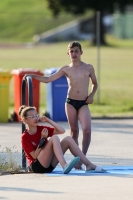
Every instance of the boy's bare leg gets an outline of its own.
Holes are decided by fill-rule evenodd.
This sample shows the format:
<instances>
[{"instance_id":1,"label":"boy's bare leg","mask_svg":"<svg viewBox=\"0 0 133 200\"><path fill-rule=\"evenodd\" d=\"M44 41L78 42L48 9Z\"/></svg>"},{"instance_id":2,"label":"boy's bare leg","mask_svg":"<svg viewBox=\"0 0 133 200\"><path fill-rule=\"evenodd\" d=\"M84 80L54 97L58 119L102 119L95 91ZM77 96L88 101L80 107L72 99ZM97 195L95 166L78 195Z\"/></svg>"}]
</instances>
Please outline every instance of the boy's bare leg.
<instances>
[{"instance_id":1,"label":"boy's bare leg","mask_svg":"<svg viewBox=\"0 0 133 200\"><path fill-rule=\"evenodd\" d=\"M78 115L79 113L78 117L82 127L83 134L82 147L82 151L84 154L85 155L86 155L91 141L91 117L90 112L88 106L89 105L84 105L86 106L82 106L79 110Z\"/></svg>"},{"instance_id":2,"label":"boy's bare leg","mask_svg":"<svg viewBox=\"0 0 133 200\"><path fill-rule=\"evenodd\" d=\"M67 117L70 129L70 132L71 136L77 144L78 145L79 128L78 125L78 114L75 108L71 105L67 103L66 102L65 107L66 115Z\"/></svg>"},{"instance_id":3,"label":"boy's bare leg","mask_svg":"<svg viewBox=\"0 0 133 200\"><path fill-rule=\"evenodd\" d=\"M70 126L71 134L72 137L78 145L79 128L78 130L78 118L80 122L82 127L83 133L82 148L82 152L83 152L85 156L87 152L90 144L91 138L91 117L89 109L87 105L81 107L77 113L76 109L71 105L66 103L65 107L69 125ZM81 167L82 163L78 163L75 167L75 169L82 169Z\"/></svg>"},{"instance_id":4,"label":"boy's bare leg","mask_svg":"<svg viewBox=\"0 0 133 200\"><path fill-rule=\"evenodd\" d=\"M83 133L82 146L82 151L84 154L85 156L87 152L90 144L91 138L91 119L90 112L88 108L88 106L84 105L86 106L81 107L78 112L78 117L81 124L82 129ZM75 169L82 169L82 164L80 161L75 167Z\"/></svg>"},{"instance_id":5,"label":"boy's bare leg","mask_svg":"<svg viewBox=\"0 0 133 200\"><path fill-rule=\"evenodd\" d=\"M78 120L78 113L76 109L71 105L66 103L65 106L66 113L70 129L71 132L70 133L72 138L73 138L77 145L79 145L78 140L79 133ZM81 165L83 164L80 162L75 166L75 169L82 169Z\"/></svg>"}]
</instances>

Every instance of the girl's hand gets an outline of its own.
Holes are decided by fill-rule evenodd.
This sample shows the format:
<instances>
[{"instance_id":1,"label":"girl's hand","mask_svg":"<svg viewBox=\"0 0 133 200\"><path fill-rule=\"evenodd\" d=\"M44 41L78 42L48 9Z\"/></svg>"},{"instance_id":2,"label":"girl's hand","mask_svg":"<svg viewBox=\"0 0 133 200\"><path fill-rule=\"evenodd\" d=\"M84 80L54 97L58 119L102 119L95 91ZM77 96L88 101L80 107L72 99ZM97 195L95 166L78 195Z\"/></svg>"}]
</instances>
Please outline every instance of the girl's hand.
<instances>
[{"instance_id":1,"label":"girl's hand","mask_svg":"<svg viewBox=\"0 0 133 200\"><path fill-rule=\"evenodd\" d=\"M48 134L48 129L46 128L44 128L41 133L41 138L47 138Z\"/></svg>"},{"instance_id":2,"label":"girl's hand","mask_svg":"<svg viewBox=\"0 0 133 200\"><path fill-rule=\"evenodd\" d=\"M47 117L45 116L43 116L39 118L41 122L47 122Z\"/></svg>"}]
</instances>

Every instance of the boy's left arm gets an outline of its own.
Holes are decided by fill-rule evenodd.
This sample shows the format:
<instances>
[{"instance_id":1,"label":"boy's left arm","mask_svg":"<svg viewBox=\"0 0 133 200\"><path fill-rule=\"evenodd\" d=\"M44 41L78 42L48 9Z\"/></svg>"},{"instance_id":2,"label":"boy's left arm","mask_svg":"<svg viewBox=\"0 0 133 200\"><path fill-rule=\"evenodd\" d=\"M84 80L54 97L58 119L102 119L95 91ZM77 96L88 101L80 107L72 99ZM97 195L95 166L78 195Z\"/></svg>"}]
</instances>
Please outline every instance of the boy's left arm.
<instances>
[{"instance_id":1,"label":"boy's left arm","mask_svg":"<svg viewBox=\"0 0 133 200\"><path fill-rule=\"evenodd\" d=\"M90 71L90 76L92 83L91 93L88 95L86 102L88 104L92 104L93 103L93 99L98 87L97 79L95 73L93 66L91 66Z\"/></svg>"}]
</instances>

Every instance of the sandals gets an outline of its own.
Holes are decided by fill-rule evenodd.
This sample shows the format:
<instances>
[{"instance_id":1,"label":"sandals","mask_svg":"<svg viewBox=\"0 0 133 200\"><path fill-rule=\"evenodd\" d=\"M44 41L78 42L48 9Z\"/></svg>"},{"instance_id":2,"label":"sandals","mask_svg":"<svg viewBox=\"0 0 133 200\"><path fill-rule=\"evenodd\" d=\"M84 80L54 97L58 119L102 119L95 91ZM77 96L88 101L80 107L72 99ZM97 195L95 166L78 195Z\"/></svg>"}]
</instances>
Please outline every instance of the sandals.
<instances>
[{"instance_id":1,"label":"sandals","mask_svg":"<svg viewBox=\"0 0 133 200\"><path fill-rule=\"evenodd\" d=\"M85 173L103 173L107 171L107 170L104 169L98 166L93 170L86 170Z\"/></svg>"},{"instance_id":2,"label":"sandals","mask_svg":"<svg viewBox=\"0 0 133 200\"><path fill-rule=\"evenodd\" d=\"M74 157L70 162L70 164L69 162L65 168L64 168L63 172L64 174L68 174L76 164L80 161L80 157Z\"/></svg>"}]
</instances>

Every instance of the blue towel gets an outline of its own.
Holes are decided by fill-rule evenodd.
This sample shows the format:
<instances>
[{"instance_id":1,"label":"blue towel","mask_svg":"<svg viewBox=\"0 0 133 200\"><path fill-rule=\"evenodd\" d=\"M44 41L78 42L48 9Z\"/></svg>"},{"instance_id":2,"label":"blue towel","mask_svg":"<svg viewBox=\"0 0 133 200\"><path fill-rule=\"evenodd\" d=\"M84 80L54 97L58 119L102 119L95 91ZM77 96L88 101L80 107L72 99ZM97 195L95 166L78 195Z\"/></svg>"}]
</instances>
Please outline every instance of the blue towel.
<instances>
[{"instance_id":1,"label":"blue towel","mask_svg":"<svg viewBox=\"0 0 133 200\"><path fill-rule=\"evenodd\" d=\"M107 170L107 172L103 173L85 173L85 171L83 170L77 170L73 169L68 173L70 174L63 174L63 169L60 167L56 167L52 173L47 173L47 176L92 176L97 175L97 176L101 175L99 176L110 175L133 175L133 166L103 166L101 167Z\"/></svg>"}]
</instances>

